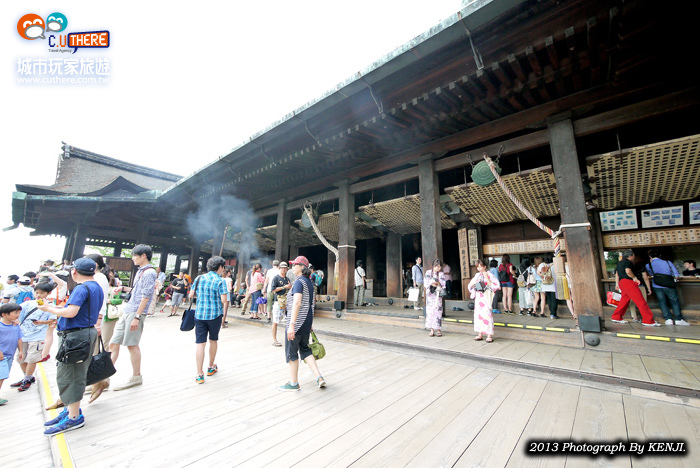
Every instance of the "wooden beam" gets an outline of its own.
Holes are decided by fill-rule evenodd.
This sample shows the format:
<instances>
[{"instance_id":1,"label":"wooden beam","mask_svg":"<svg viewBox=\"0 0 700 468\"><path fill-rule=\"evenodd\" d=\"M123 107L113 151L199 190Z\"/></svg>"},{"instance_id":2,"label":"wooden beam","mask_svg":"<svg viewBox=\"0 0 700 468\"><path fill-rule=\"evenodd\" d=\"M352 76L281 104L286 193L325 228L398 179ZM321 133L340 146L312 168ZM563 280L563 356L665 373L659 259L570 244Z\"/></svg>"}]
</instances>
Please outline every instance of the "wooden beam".
<instances>
[{"instance_id":1,"label":"wooden beam","mask_svg":"<svg viewBox=\"0 0 700 468\"><path fill-rule=\"evenodd\" d=\"M403 298L402 277L402 255L401 242L402 236L394 232L388 232L386 239L386 257L387 297Z\"/></svg>"},{"instance_id":2,"label":"wooden beam","mask_svg":"<svg viewBox=\"0 0 700 468\"><path fill-rule=\"evenodd\" d=\"M419 176L421 227L422 253L425 270L432 268L433 261L437 259L443 260L442 225L441 225L439 184L437 173L435 169L433 158L426 157L420 161L418 166Z\"/></svg>"},{"instance_id":3,"label":"wooden beam","mask_svg":"<svg viewBox=\"0 0 700 468\"><path fill-rule=\"evenodd\" d=\"M289 261L290 224L291 222L291 212L287 209L284 199L278 203L277 221L275 243L275 259L281 261Z\"/></svg>"},{"instance_id":4,"label":"wooden beam","mask_svg":"<svg viewBox=\"0 0 700 468\"><path fill-rule=\"evenodd\" d=\"M356 251L355 244L355 196L349 191L350 185L347 180L339 185L339 241L338 245L339 255L339 259L337 267L339 272L338 299L346 302L346 308L352 308L354 299L354 278Z\"/></svg>"}]
</instances>

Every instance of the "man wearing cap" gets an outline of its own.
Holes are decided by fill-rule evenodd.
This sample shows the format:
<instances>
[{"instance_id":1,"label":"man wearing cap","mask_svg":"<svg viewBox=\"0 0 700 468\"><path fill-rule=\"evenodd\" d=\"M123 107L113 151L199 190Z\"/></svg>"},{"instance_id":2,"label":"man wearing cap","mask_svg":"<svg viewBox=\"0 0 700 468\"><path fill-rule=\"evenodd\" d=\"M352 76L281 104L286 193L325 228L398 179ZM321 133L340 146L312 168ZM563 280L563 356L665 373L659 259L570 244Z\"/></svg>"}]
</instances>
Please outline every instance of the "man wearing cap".
<instances>
[{"instance_id":1,"label":"man wearing cap","mask_svg":"<svg viewBox=\"0 0 700 468\"><path fill-rule=\"evenodd\" d=\"M277 326L284 318L286 307L286 300L288 291L290 290L292 286L290 281L287 277L288 265L285 261L278 264L278 274L271 280L271 291L273 296L272 319L272 326L273 346L278 347L283 346L277 340Z\"/></svg>"},{"instance_id":2,"label":"man wearing cap","mask_svg":"<svg viewBox=\"0 0 700 468\"><path fill-rule=\"evenodd\" d=\"M311 272L309 263L307 258L299 255L294 261L290 262L293 266L294 274L298 277L292 286L291 293L287 301L287 322L285 338L285 355L286 361L289 365L290 375L290 381L279 387L279 391L298 391L300 387L298 379L299 359L304 360L317 378L316 383L320 388L325 387L326 383L319 370L309 344L309 340L312 328L314 309L314 289L310 277Z\"/></svg>"},{"instance_id":3,"label":"man wearing cap","mask_svg":"<svg viewBox=\"0 0 700 468\"><path fill-rule=\"evenodd\" d=\"M93 350L99 333L95 328L104 298L102 288L93 278L97 267L96 263L88 258L80 258L71 265L71 277L77 284L64 307L57 307L46 304L38 305L38 309L59 316L57 326L61 343L70 337L72 342L89 342L89 349ZM85 421L80 406L85 388L90 358L78 363L71 363L57 362L57 384L61 401L66 407L58 416L44 424L47 428L44 433L48 437L83 427Z\"/></svg>"},{"instance_id":4,"label":"man wearing cap","mask_svg":"<svg viewBox=\"0 0 700 468\"><path fill-rule=\"evenodd\" d=\"M12 275L8 278L7 282L10 287L8 287L3 296L2 303L6 303L10 302L19 303L35 299L34 291L31 285L32 279L26 276L18 277L16 275ZM17 278L15 281L10 282L12 278Z\"/></svg>"},{"instance_id":5,"label":"man wearing cap","mask_svg":"<svg viewBox=\"0 0 700 468\"><path fill-rule=\"evenodd\" d=\"M272 305L275 299L274 295L272 291L272 281L275 277L279 275L280 271L279 265L280 261L275 259L272 264L272 268L268 269L265 275L265 279L263 289L266 293L267 303ZM268 314L267 323L271 323L272 313Z\"/></svg>"}]
</instances>

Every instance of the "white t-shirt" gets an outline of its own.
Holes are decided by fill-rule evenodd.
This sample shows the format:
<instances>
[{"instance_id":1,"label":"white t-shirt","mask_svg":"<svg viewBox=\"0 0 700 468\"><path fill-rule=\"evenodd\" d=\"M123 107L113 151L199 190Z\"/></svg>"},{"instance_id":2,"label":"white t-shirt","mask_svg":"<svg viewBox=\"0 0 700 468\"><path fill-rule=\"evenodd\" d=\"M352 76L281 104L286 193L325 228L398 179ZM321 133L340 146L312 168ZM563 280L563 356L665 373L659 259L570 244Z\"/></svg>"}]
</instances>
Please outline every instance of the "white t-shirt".
<instances>
[{"instance_id":1,"label":"white t-shirt","mask_svg":"<svg viewBox=\"0 0 700 468\"><path fill-rule=\"evenodd\" d=\"M233 282L232 278L228 277L227 276L224 280L226 284L227 291L230 293L232 289Z\"/></svg>"},{"instance_id":2,"label":"white t-shirt","mask_svg":"<svg viewBox=\"0 0 700 468\"><path fill-rule=\"evenodd\" d=\"M363 279L365 276L365 270L361 267L356 267L355 272L355 285L356 287L365 285L363 283Z\"/></svg>"},{"instance_id":3,"label":"white t-shirt","mask_svg":"<svg viewBox=\"0 0 700 468\"><path fill-rule=\"evenodd\" d=\"M94 280L99 284L103 291L103 303L100 312L103 316L106 312L106 303L109 291L110 285L109 287L109 282L106 276L103 273L99 272L94 274Z\"/></svg>"},{"instance_id":4,"label":"white t-shirt","mask_svg":"<svg viewBox=\"0 0 700 468\"><path fill-rule=\"evenodd\" d=\"M280 275L280 271L278 267L272 267L267 271L265 279L267 283L266 291L267 293L271 292L272 288L272 281L276 276Z\"/></svg>"}]
</instances>

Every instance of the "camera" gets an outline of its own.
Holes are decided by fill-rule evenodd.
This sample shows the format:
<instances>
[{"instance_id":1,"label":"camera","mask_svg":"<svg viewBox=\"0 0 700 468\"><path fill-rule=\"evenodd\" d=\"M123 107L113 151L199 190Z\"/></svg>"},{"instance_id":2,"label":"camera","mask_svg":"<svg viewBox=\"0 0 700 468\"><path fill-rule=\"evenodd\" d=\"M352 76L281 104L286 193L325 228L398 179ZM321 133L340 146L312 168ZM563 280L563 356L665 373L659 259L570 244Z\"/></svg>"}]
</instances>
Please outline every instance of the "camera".
<instances>
[{"instance_id":1,"label":"camera","mask_svg":"<svg viewBox=\"0 0 700 468\"><path fill-rule=\"evenodd\" d=\"M431 294L435 294L437 287L435 285L431 285L429 288L429 290Z\"/></svg>"},{"instance_id":2,"label":"camera","mask_svg":"<svg viewBox=\"0 0 700 468\"><path fill-rule=\"evenodd\" d=\"M481 282L476 283L474 287L475 290L480 292L484 292L486 289L486 285L483 281L479 281Z\"/></svg>"}]
</instances>

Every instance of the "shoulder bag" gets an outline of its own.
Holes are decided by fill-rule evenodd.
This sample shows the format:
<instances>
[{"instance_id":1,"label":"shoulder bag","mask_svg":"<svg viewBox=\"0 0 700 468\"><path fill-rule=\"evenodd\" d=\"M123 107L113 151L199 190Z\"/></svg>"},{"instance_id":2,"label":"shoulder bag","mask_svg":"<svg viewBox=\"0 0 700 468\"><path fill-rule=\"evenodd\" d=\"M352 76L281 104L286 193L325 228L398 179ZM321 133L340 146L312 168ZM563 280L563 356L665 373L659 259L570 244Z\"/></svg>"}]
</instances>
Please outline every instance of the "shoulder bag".
<instances>
[{"instance_id":1,"label":"shoulder bag","mask_svg":"<svg viewBox=\"0 0 700 468\"><path fill-rule=\"evenodd\" d=\"M649 266L654 283L655 283L659 286L670 288L675 288L676 284L674 276L667 274L655 274L653 269L652 262L650 262ZM666 261L669 263L669 267L670 271L673 271L670 266L670 262Z\"/></svg>"},{"instance_id":2,"label":"shoulder bag","mask_svg":"<svg viewBox=\"0 0 700 468\"><path fill-rule=\"evenodd\" d=\"M105 349L101 334L98 339L98 354L92 356L92 359L88 368L87 375L86 385L91 385L104 380L110 377L116 373L116 369L111 359L111 352Z\"/></svg>"},{"instance_id":3,"label":"shoulder bag","mask_svg":"<svg viewBox=\"0 0 700 468\"><path fill-rule=\"evenodd\" d=\"M528 268L527 285L532 285L536 284L535 272L532 270L534 270L532 266Z\"/></svg>"},{"instance_id":4,"label":"shoulder bag","mask_svg":"<svg viewBox=\"0 0 700 468\"><path fill-rule=\"evenodd\" d=\"M195 328L195 314L196 308L192 309L193 301L190 301L188 308L183 315L181 321L180 330L185 332L190 331ZM199 276L195 281L193 286L196 297L196 290Z\"/></svg>"}]
</instances>

